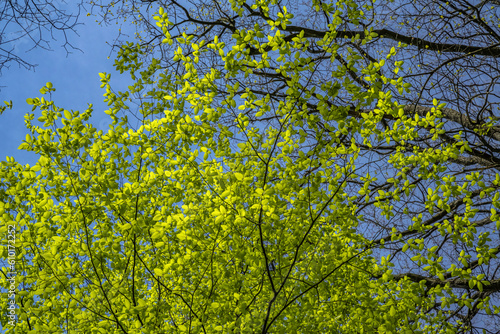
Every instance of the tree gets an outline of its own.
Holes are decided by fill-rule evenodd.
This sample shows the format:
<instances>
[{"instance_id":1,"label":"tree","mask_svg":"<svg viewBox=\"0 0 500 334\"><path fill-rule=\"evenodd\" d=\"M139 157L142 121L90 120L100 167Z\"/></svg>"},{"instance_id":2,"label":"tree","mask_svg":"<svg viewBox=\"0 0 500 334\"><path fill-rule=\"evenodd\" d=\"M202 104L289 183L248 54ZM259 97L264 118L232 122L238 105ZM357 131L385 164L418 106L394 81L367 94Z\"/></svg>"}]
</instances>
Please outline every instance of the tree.
<instances>
[{"instance_id":1,"label":"tree","mask_svg":"<svg viewBox=\"0 0 500 334\"><path fill-rule=\"evenodd\" d=\"M68 51L75 48L70 43L68 34L75 33L75 28L78 23L82 2L72 4L73 8L66 8L68 7L63 0L57 1L48 0L40 1L27 1L10 0L2 2L0 6L0 71L5 67L10 66L10 63L16 63L21 67L28 69L33 69L36 65L26 60L21 54L38 47L49 50L51 42L61 36L64 40L63 47Z\"/></svg>"},{"instance_id":2,"label":"tree","mask_svg":"<svg viewBox=\"0 0 500 334\"><path fill-rule=\"evenodd\" d=\"M379 172L378 180L362 192L372 198L383 192L382 197L366 204L361 199L356 203L367 224L359 231L375 241L389 235L393 227L404 236L392 246L393 261L400 264L399 275L417 282L426 279L430 287L436 284L436 275L424 273L399 250L404 248L403 242L420 240L426 245L441 245L437 259L443 256L443 262L474 271L497 283L497 262L482 268L476 244L467 239L466 244L458 244L452 232L440 232L441 228L461 229L463 225L475 224L476 235L491 239L488 248L497 249L498 243L495 210L499 144L498 120L500 67L498 62L500 42L499 15L500 3L496 1L343 1L337 3L321 1L279 1L254 7L254 2L193 1L185 2L161 0L152 2L163 6L173 21L169 31L175 43L162 45L163 30L143 15L155 5L134 6L137 12L125 11L128 16L135 16L142 29L142 46L157 52L165 68L173 69L181 77L186 75L185 66L178 66L181 55L172 59L168 54L176 51L194 59L191 65L199 76L216 68L230 85L239 84L239 94L254 94L257 100L265 98L270 108L261 119L248 112L249 122L257 126L279 126L273 105L278 105L294 88L286 74L286 60L302 67L301 91L312 93L306 102L309 113L317 113L327 106L362 121L363 116L373 118L379 137L368 145L361 136L348 134L339 138L344 146L350 146L353 139L370 163L363 164L365 173ZM403 109L400 116L412 117L416 123L415 134L403 138L399 117L376 113L376 103L361 105L352 100L351 93L367 94L375 87L385 92L391 92L392 97ZM197 43L203 40L213 40L215 36L230 49L240 39L244 70L239 72L240 66L228 67L225 61L209 52L196 52L186 41ZM494 298L494 291L475 293L456 271L447 273L446 280L463 292L478 305L487 297ZM284 43L273 51L258 34L269 35L274 26L279 29ZM471 326L479 311L463 309L452 317L464 320ZM438 129L427 119L436 104L447 103L440 110ZM451 190L465 185L472 191L470 200ZM430 209L427 197L450 204L443 213L443 205ZM433 226L432 231L415 231L414 220ZM221 122L230 128L234 127L233 116L225 114ZM226 91L213 97L218 106L224 106ZM313 149L317 139L313 130L308 142ZM374 204L383 199L388 209L377 209ZM461 150L446 157L450 144ZM353 184L350 194L359 194L360 186ZM379 215L378 210L392 213L383 220ZM426 172L435 167L437 175L430 177ZM257 65L265 56L269 65ZM408 201L401 200L399 193L404 191ZM432 152L438 160L423 157ZM435 234L445 233L433 240ZM399 183L402 176L405 186ZM492 329L499 325L488 324ZM332 34L332 23L336 31Z\"/></svg>"},{"instance_id":3,"label":"tree","mask_svg":"<svg viewBox=\"0 0 500 334\"><path fill-rule=\"evenodd\" d=\"M151 44L125 44L118 54L117 69L131 74L137 83L124 93L111 90L109 74L100 75L113 125L105 134L88 123L92 108L80 113L59 108L49 97L29 100L43 125L34 125L35 114L26 115L29 134L21 147L41 155L36 166L23 166L10 159L2 163L2 232L15 225L18 249L15 265L18 272L19 330L39 332L75 331L112 332L258 332L417 333L494 332L498 327L499 253L498 185L500 181L496 159L498 122L494 89L496 81L481 96L462 107L461 100L451 101L444 86L426 88L428 75L412 65L412 53L428 57L439 50L447 59L436 56L435 74L460 60L471 64L471 72L453 74L455 94L462 94L468 77L495 63L484 61L496 44L437 49L436 42L419 50L423 37L414 32L388 31L381 8L346 0L333 5L317 1L295 8L269 1L248 4L236 1L185 7L174 1L156 13L155 22L165 48L161 59L155 59ZM468 13L443 6L450 24ZM385 42L399 38L404 44L393 46ZM42 91L52 94L54 88L49 83ZM482 15L483 3L471 9ZM458 28L449 44L461 36ZM479 109L478 98L489 99ZM404 14L420 13L413 9Z\"/></svg>"}]
</instances>

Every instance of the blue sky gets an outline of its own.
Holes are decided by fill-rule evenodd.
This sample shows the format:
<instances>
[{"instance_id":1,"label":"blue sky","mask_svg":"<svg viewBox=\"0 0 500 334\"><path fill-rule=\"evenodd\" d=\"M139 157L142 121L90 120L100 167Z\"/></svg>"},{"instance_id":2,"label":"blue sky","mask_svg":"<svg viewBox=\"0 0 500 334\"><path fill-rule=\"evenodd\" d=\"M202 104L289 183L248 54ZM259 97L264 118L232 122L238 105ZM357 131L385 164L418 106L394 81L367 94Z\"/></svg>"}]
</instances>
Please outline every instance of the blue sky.
<instances>
[{"instance_id":1,"label":"blue sky","mask_svg":"<svg viewBox=\"0 0 500 334\"><path fill-rule=\"evenodd\" d=\"M29 62L38 64L34 72L20 67L16 64L12 63L9 69L4 69L0 78L0 102L12 100L14 109L5 111L0 117L0 160L4 160L6 156L12 156L19 162L23 164L34 164L37 160L34 154L17 150L27 132L24 123L24 115L31 111L31 106L27 105L26 98L41 97L39 90L48 82L52 82L57 91L53 93L52 98L58 106L66 109L83 110L87 108L88 103L92 103L94 107L94 124L99 129L106 130L109 123L107 115L103 114L107 107L102 101L104 92L100 87L99 72L111 73L112 87L117 88L130 85L130 77L125 73L121 75L113 70L114 54L110 55L111 47L107 42L112 42L117 36L119 25L99 26L95 21L95 17L87 17L84 12L79 19L84 25L79 25L76 30L79 36L72 34L69 38L72 44L83 51L73 50L69 56L61 45L65 42L61 37L51 43L52 51L45 50L38 48L25 53L24 50L31 48L28 40L22 40L16 46L22 52L21 56Z\"/></svg>"}]
</instances>

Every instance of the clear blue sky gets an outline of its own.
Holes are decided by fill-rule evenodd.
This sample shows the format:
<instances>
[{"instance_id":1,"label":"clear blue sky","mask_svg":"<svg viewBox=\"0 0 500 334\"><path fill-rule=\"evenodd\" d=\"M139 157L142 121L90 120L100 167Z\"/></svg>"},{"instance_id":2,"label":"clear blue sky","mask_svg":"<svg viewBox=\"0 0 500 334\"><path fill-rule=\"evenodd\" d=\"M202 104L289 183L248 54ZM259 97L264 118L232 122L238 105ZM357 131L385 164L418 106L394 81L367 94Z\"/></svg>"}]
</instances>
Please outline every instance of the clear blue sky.
<instances>
[{"instance_id":1,"label":"clear blue sky","mask_svg":"<svg viewBox=\"0 0 500 334\"><path fill-rule=\"evenodd\" d=\"M84 25L79 25L76 30L79 35L70 35L70 41L76 47L83 51L74 50L69 56L61 45L65 41L60 37L51 44L53 51L37 49L21 54L25 59L32 63L38 64L35 71L26 70L13 63L9 69L4 69L0 78L0 86L5 86L0 89L0 102L13 100L13 110L6 110L0 117L0 160L4 160L6 156L12 156L19 162L23 164L33 164L38 160L35 155L28 152L17 150L27 132L24 123L24 116L27 112L31 112L31 106L27 105L26 98L41 97L39 90L48 82L52 82L56 90L52 98L59 107L76 110L85 110L89 102L94 105L94 124L99 129L106 130L109 123L104 111L108 106L102 102L104 92L100 89L99 72L111 73L112 87L118 88L130 85L130 77L125 73L121 75L113 70L114 54L110 55L111 47L105 42L112 42L117 35L119 25L105 26L98 26L94 17L87 17L84 12L80 19ZM18 46L21 51L30 47L29 41L21 41Z\"/></svg>"}]
</instances>

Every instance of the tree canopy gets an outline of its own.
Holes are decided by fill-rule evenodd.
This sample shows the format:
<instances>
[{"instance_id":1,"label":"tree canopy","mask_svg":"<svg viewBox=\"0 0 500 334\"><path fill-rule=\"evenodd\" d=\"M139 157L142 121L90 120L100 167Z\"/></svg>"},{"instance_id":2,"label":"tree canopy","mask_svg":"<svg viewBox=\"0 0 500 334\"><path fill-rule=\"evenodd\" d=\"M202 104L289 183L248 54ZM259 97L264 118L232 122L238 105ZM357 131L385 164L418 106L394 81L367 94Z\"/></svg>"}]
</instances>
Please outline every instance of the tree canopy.
<instances>
[{"instance_id":1,"label":"tree canopy","mask_svg":"<svg viewBox=\"0 0 500 334\"><path fill-rule=\"evenodd\" d=\"M110 74L100 73L108 114L113 122L108 131L97 130L89 120L93 110L73 111L58 106L52 83L41 89L44 96L27 100L34 110L26 116L28 133L20 148L38 153L39 161L33 166L19 164L11 157L2 162L0 187L2 232L15 225L18 321L15 329L21 332L172 333L497 333L499 305L500 202L498 85L499 3L495 1L476 2L406 1L254 1L128 1L113 5L93 4L106 13L105 20L132 18L139 28L139 42L125 42L117 54L116 69L130 74L135 82L127 91L113 91ZM7 316L2 315L2 324L13 334Z\"/></svg>"}]
</instances>

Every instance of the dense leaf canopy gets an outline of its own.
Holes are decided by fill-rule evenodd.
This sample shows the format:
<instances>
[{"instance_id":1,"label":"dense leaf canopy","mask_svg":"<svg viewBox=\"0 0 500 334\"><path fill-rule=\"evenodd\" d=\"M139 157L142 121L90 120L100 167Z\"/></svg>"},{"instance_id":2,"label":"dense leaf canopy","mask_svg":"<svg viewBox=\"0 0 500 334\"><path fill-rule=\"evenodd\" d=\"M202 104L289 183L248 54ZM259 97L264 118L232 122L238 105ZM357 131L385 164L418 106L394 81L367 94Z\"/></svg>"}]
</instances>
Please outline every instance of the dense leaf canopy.
<instances>
[{"instance_id":1,"label":"dense leaf canopy","mask_svg":"<svg viewBox=\"0 0 500 334\"><path fill-rule=\"evenodd\" d=\"M124 92L114 92L109 74L100 74L112 124L107 132L99 131L89 122L93 107L83 112L65 110L51 100L54 89L50 83L41 90L45 96L27 100L35 112L26 116L29 133L20 148L39 154L36 166L21 165L11 158L1 163L2 234L15 225L19 318L15 328L21 332L164 333L231 333L497 333L500 289L499 252L500 208L498 63L500 40L498 1L392 1L369 2L349 0L335 2L235 1L125 1L113 5L93 4L104 22L125 18L137 23L139 43L124 43L117 54L116 69L130 74L136 83Z\"/></svg>"}]
</instances>

